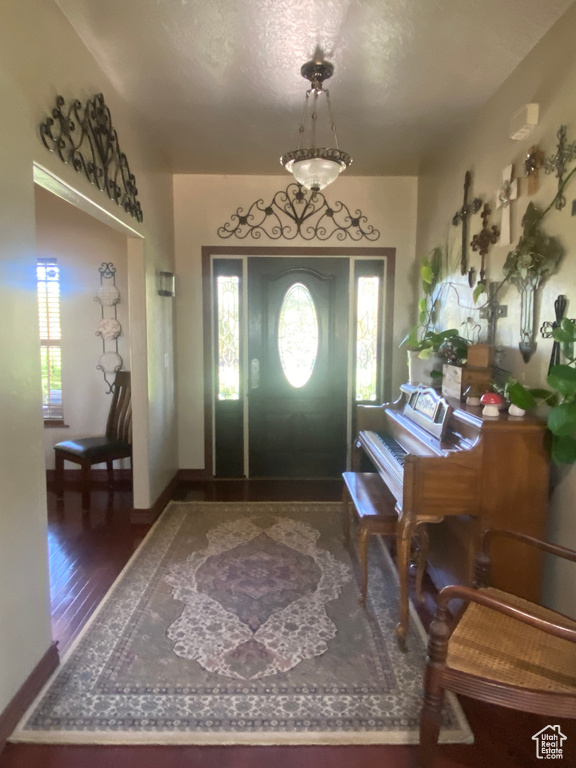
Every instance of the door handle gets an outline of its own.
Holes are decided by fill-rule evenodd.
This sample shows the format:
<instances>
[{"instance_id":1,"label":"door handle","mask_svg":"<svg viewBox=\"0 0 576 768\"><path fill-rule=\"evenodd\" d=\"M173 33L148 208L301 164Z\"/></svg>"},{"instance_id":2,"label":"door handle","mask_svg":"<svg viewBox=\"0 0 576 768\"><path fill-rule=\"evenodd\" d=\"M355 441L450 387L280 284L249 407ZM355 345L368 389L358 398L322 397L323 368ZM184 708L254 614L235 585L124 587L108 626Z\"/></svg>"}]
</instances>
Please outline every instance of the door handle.
<instances>
[{"instance_id":1,"label":"door handle","mask_svg":"<svg viewBox=\"0 0 576 768\"><path fill-rule=\"evenodd\" d=\"M250 389L259 389L260 368L259 359L253 358L250 363Z\"/></svg>"}]
</instances>

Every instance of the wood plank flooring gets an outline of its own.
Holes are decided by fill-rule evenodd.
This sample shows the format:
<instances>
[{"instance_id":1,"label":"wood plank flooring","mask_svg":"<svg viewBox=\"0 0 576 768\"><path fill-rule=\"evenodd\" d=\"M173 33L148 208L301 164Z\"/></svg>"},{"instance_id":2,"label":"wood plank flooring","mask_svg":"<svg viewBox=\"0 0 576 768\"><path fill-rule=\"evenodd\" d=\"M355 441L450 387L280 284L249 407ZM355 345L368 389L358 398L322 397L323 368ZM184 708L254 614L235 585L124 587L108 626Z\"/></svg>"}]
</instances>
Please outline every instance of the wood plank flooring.
<instances>
[{"instance_id":1,"label":"wood plank flooring","mask_svg":"<svg viewBox=\"0 0 576 768\"><path fill-rule=\"evenodd\" d=\"M53 632L62 656L148 531L148 526L130 524L132 497L129 489L118 489L109 494L106 490L94 491L90 515L82 514L79 490L66 490L64 504L58 504L53 493L49 492L49 538ZM414 746L276 747L177 747L167 746L111 747L8 744L0 755L0 768L271 768L410 768L418 767L418 749ZM526 768L543 765L536 757L532 735L549 723L548 719L511 711L462 698L462 703L476 738L475 745L446 745L440 747L436 768ZM218 500L340 500L341 487L340 481L222 481L184 483L175 490L174 498ZM557 720L568 737L566 758L556 763L563 768L576 768L576 728L574 722ZM434 606L434 587L427 581L425 602L419 612L426 626Z\"/></svg>"}]
</instances>

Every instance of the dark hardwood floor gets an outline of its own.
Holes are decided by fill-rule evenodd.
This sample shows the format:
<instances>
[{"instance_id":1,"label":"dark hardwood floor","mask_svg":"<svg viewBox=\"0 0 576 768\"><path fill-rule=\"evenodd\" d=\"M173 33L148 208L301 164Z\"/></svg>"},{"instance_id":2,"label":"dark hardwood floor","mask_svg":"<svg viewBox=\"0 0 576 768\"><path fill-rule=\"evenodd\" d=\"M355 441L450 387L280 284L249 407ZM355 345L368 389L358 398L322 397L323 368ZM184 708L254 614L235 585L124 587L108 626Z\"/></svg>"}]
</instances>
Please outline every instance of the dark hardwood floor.
<instances>
[{"instance_id":1,"label":"dark hardwood floor","mask_svg":"<svg viewBox=\"0 0 576 768\"><path fill-rule=\"evenodd\" d=\"M79 490L66 490L64 504L57 504L53 492L49 491L49 535L53 632L62 656L126 563L148 530L148 526L131 524L132 497L129 489L121 488L110 494L104 489L93 492L90 515L82 514ZM0 768L271 768L303 768L418 768L418 750L416 746L274 747L181 747L143 746L137 747L73 746L8 744L0 755ZM477 739L474 745L446 745L439 748L437 768L526 768L543 764L536 757L532 735L549 723L549 719L515 712L462 698L461 702ZM181 483L172 497L180 499L236 500L340 500L341 488L340 481L224 481ZM576 729L574 721L556 720L567 737L565 759L555 762L565 768L576 768ZM426 627L434 606L434 587L427 581L425 602L419 612Z\"/></svg>"}]
</instances>

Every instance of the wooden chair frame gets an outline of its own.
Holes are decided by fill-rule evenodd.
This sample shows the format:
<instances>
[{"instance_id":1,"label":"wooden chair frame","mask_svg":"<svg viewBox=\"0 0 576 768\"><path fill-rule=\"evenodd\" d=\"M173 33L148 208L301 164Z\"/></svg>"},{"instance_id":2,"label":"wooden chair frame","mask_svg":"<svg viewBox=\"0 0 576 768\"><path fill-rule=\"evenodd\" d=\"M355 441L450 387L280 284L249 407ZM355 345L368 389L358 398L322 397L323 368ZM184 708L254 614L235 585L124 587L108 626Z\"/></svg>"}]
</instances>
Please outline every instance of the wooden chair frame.
<instances>
[{"instance_id":1,"label":"wooden chair frame","mask_svg":"<svg viewBox=\"0 0 576 768\"><path fill-rule=\"evenodd\" d=\"M494 596L481 591L487 584L490 567L490 545L496 537L507 537L576 563L576 552L560 546L544 542L527 535L505 530L489 529L484 533L481 550L476 561L476 579L478 589L455 585L443 588L437 598L437 611L431 625L424 685L424 698L421 714L420 734L421 768L432 768L439 734L444 691L448 690L497 705L528 712L559 717L576 718L576 689L574 694L521 687L454 669L448 666L447 659L451 636L471 603L480 604L554 637L560 638L576 644L576 629L566 625L574 622L560 613L555 621L543 619L534 612L520 609L500 597ZM449 603L454 599L466 600L466 606L454 620L450 614ZM522 648L518 648L518 656L522 656Z\"/></svg>"},{"instance_id":2,"label":"wooden chair frame","mask_svg":"<svg viewBox=\"0 0 576 768\"><path fill-rule=\"evenodd\" d=\"M132 428L131 383L129 371L118 371L116 375L105 435L101 436L61 442L54 446L55 458L56 493L59 498L63 497L64 485L64 461L80 464L81 470L82 496L82 508L87 511L90 506L91 476L91 468L93 464L106 463L108 476L108 482L111 486L114 480L113 467L114 460L125 458L132 458Z\"/></svg>"}]
</instances>

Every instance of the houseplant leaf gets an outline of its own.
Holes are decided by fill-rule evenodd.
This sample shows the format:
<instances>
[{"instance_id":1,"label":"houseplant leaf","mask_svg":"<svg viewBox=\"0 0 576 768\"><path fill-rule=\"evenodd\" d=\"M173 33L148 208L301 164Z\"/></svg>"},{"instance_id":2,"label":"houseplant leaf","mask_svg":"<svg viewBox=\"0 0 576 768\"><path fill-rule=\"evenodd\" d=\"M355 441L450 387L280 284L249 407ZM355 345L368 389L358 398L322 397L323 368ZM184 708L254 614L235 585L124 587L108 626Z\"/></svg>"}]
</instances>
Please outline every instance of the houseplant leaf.
<instances>
[{"instance_id":1,"label":"houseplant leaf","mask_svg":"<svg viewBox=\"0 0 576 768\"><path fill-rule=\"evenodd\" d=\"M525 410L531 410L537 407L537 401L532 391L527 389L521 384L518 381L509 386L508 391L508 396L511 403Z\"/></svg>"},{"instance_id":2,"label":"houseplant leaf","mask_svg":"<svg viewBox=\"0 0 576 768\"><path fill-rule=\"evenodd\" d=\"M576 460L576 441L573 437L553 435L552 442L552 458L557 463L573 464Z\"/></svg>"},{"instance_id":3,"label":"houseplant leaf","mask_svg":"<svg viewBox=\"0 0 576 768\"><path fill-rule=\"evenodd\" d=\"M576 394L576 369L564 364L560 364L551 367L547 380L549 386L561 393L563 395L572 395Z\"/></svg>"},{"instance_id":4,"label":"houseplant leaf","mask_svg":"<svg viewBox=\"0 0 576 768\"><path fill-rule=\"evenodd\" d=\"M576 402L562 403L551 409L548 415L548 427L553 434L563 436L568 436L573 434L576 430Z\"/></svg>"}]
</instances>

